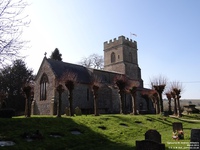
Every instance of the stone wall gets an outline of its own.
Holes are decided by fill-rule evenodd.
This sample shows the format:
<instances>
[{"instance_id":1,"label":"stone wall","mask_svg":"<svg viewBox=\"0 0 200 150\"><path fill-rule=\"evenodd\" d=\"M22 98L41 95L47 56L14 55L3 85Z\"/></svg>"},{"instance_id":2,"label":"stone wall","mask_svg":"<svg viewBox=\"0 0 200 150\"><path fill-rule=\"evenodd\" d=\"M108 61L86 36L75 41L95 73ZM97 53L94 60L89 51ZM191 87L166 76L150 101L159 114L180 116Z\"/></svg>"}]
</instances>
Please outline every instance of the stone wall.
<instances>
[{"instance_id":1,"label":"stone wall","mask_svg":"<svg viewBox=\"0 0 200 150\"><path fill-rule=\"evenodd\" d=\"M55 76L48 64L44 57L43 64L38 72L35 82L34 93L34 100L35 102L34 111L31 111L35 113L33 114L42 115L50 115L50 105L52 97L54 97L55 89ZM47 99L41 101L40 98L40 84L41 78L44 73L48 76L47 93Z\"/></svg>"},{"instance_id":2,"label":"stone wall","mask_svg":"<svg viewBox=\"0 0 200 150\"><path fill-rule=\"evenodd\" d=\"M114 71L123 74L125 74L132 79L141 80L141 76L140 69L138 65L137 47L137 43L134 41L128 39L128 37L126 40L124 36L121 36L117 39L111 40L108 42L104 42L104 70L107 71ZM112 61L111 63L111 58L112 52L115 56L115 61Z\"/></svg>"},{"instance_id":3,"label":"stone wall","mask_svg":"<svg viewBox=\"0 0 200 150\"><path fill-rule=\"evenodd\" d=\"M132 41L132 39L129 40L129 38L125 38L124 36L119 36L117 40L115 37L112 41L112 39L108 41L104 42L104 49L106 50L112 48L117 45L123 45L121 44L127 45L133 48L137 48L137 42L136 41Z\"/></svg>"},{"instance_id":4,"label":"stone wall","mask_svg":"<svg viewBox=\"0 0 200 150\"><path fill-rule=\"evenodd\" d=\"M94 112L94 101L92 92L89 86L85 84L77 84L73 92L73 110L77 107L78 107L82 110L83 114L89 114ZM120 108L119 107L115 108L115 106L113 109L113 103L114 103L118 102L116 101L113 102L112 97L112 92L113 92L108 86L104 85L103 86L99 88L98 95L98 105L99 111L101 114L108 113L112 113L114 109L116 113L116 110ZM68 91L66 90L62 95L62 114L66 113L65 112L66 107L69 107L68 95ZM57 96L56 100L56 102L58 98ZM115 100L117 100L116 98Z\"/></svg>"}]
</instances>

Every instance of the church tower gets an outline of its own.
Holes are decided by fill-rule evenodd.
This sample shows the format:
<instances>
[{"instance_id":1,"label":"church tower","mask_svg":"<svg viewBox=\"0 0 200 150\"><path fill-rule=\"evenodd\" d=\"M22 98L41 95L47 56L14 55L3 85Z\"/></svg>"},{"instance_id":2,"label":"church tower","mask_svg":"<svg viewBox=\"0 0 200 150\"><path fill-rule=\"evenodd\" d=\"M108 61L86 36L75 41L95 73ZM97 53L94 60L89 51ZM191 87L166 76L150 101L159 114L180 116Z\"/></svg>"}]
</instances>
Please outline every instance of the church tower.
<instances>
[{"instance_id":1,"label":"church tower","mask_svg":"<svg viewBox=\"0 0 200 150\"><path fill-rule=\"evenodd\" d=\"M125 74L130 78L136 80L138 80L141 84L140 86L144 87L143 86L143 82L141 78L141 69L140 69L138 64L137 49L137 43L136 41L132 41L132 39L125 38L124 36L119 36L118 39L111 40L108 42L104 42L104 70L107 71L112 71L120 73Z\"/></svg>"}]
</instances>

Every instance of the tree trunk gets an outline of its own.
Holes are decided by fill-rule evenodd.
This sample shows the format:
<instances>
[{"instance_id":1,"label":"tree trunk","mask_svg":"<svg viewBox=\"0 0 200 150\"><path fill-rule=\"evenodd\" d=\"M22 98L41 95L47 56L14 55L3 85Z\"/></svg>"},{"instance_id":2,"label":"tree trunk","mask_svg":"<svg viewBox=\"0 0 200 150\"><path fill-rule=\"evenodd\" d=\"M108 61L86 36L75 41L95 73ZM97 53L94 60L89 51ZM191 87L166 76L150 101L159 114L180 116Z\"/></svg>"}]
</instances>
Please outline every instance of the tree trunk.
<instances>
[{"instance_id":1,"label":"tree trunk","mask_svg":"<svg viewBox=\"0 0 200 150\"><path fill-rule=\"evenodd\" d=\"M169 98L168 101L169 101L168 104L168 112L170 116L172 114L171 105L171 98Z\"/></svg>"},{"instance_id":2,"label":"tree trunk","mask_svg":"<svg viewBox=\"0 0 200 150\"><path fill-rule=\"evenodd\" d=\"M56 90L57 90L57 91L59 95L59 96L57 104L57 117L61 117L61 111L62 101L61 97L62 99L61 95L62 97L62 92L64 92L64 88L63 90L62 85L59 85Z\"/></svg>"},{"instance_id":3,"label":"tree trunk","mask_svg":"<svg viewBox=\"0 0 200 150\"><path fill-rule=\"evenodd\" d=\"M70 114L68 115L73 116L74 116L73 111L73 104L72 106L73 102L73 91L71 90L69 90L69 95L68 99L69 97L69 102Z\"/></svg>"},{"instance_id":4,"label":"tree trunk","mask_svg":"<svg viewBox=\"0 0 200 150\"><path fill-rule=\"evenodd\" d=\"M162 113L164 111L163 106L163 105L162 92L159 92L159 96L160 104L160 113Z\"/></svg>"},{"instance_id":5,"label":"tree trunk","mask_svg":"<svg viewBox=\"0 0 200 150\"><path fill-rule=\"evenodd\" d=\"M181 117L181 113L180 104L179 94L177 97L177 111L178 117Z\"/></svg>"},{"instance_id":6,"label":"tree trunk","mask_svg":"<svg viewBox=\"0 0 200 150\"><path fill-rule=\"evenodd\" d=\"M62 94L59 90L59 98L57 104L57 117L61 117L61 104L62 106L61 102L62 104L61 98L61 94Z\"/></svg>"},{"instance_id":7,"label":"tree trunk","mask_svg":"<svg viewBox=\"0 0 200 150\"><path fill-rule=\"evenodd\" d=\"M30 108L31 94L31 87L27 86L29 87L26 87L23 89L26 95L26 99L25 110L25 117L30 117L31 115Z\"/></svg>"},{"instance_id":8,"label":"tree trunk","mask_svg":"<svg viewBox=\"0 0 200 150\"><path fill-rule=\"evenodd\" d=\"M136 93L133 93L132 96L132 110L134 115L137 115L137 111L136 102Z\"/></svg>"},{"instance_id":9,"label":"tree trunk","mask_svg":"<svg viewBox=\"0 0 200 150\"><path fill-rule=\"evenodd\" d=\"M174 115L177 116L177 101L175 97L174 100Z\"/></svg>"},{"instance_id":10,"label":"tree trunk","mask_svg":"<svg viewBox=\"0 0 200 150\"><path fill-rule=\"evenodd\" d=\"M120 103L120 114L124 114L124 95L122 94L125 94L121 91L119 91Z\"/></svg>"},{"instance_id":11,"label":"tree trunk","mask_svg":"<svg viewBox=\"0 0 200 150\"><path fill-rule=\"evenodd\" d=\"M28 97L26 97L26 101L25 110L25 117L30 117L31 116L30 113L30 96Z\"/></svg>"},{"instance_id":12,"label":"tree trunk","mask_svg":"<svg viewBox=\"0 0 200 150\"><path fill-rule=\"evenodd\" d=\"M156 106L157 106L156 103L155 99L151 97L148 98L151 99L152 103L153 103L154 113L155 115L157 112L157 110L155 109L157 109Z\"/></svg>"},{"instance_id":13,"label":"tree trunk","mask_svg":"<svg viewBox=\"0 0 200 150\"><path fill-rule=\"evenodd\" d=\"M156 105L156 114L160 114L160 102L159 104L160 101L157 97L156 102L157 102Z\"/></svg>"},{"instance_id":14,"label":"tree trunk","mask_svg":"<svg viewBox=\"0 0 200 150\"><path fill-rule=\"evenodd\" d=\"M95 90L93 92L94 96L93 94L94 100L94 114L95 116L99 116L98 105L98 93L97 92L99 91Z\"/></svg>"},{"instance_id":15,"label":"tree trunk","mask_svg":"<svg viewBox=\"0 0 200 150\"><path fill-rule=\"evenodd\" d=\"M95 116L99 116L98 103L98 91L99 87L95 85L93 85L92 88L93 97L94 101L94 114Z\"/></svg>"}]
</instances>

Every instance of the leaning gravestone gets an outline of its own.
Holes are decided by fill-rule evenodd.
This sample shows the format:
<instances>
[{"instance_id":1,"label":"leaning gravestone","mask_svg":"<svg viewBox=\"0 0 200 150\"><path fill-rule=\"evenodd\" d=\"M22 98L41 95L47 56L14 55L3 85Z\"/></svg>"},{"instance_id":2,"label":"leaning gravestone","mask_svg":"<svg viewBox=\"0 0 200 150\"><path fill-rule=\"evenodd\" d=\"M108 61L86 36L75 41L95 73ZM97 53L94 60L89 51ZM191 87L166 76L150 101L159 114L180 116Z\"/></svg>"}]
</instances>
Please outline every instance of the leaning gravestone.
<instances>
[{"instance_id":1,"label":"leaning gravestone","mask_svg":"<svg viewBox=\"0 0 200 150\"><path fill-rule=\"evenodd\" d=\"M161 143L161 136L160 134L157 130L153 130L152 129L148 130L145 134L145 140L149 140L154 141L160 143Z\"/></svg>"},{"instance_id":2,"label":"leaning gravestone","mask_svg":"<svg viewBox=\"0 0 200 150\"><path fill-rule=\"evenodd\" d=\"M195 150L193 149L200 150L200 129L192 129L191 132L190 146L190 150Z\"/></svg>"},{"instance_id":3,"label":"leaning gravestone","mask_svg":"<svg viewBox=\"0 0 200 150\"><path fill-rule=\"evenodd\" d=\"M141 141L136 141L136 150L165 150L165 144L162 144L154 141L148 140L145 140Z\"/></svg>"}]
</instances>

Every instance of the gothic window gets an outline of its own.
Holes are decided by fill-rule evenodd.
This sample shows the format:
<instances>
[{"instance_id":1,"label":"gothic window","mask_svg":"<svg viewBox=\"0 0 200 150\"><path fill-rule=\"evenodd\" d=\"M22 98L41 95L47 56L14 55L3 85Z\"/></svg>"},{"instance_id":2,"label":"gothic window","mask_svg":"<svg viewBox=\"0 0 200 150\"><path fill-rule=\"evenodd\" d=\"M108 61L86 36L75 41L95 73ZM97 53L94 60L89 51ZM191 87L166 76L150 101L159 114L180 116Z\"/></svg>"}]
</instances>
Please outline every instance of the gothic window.
<instances>
[{"instance_id":1,"label":"gothic window","mask_svg":"<svg viewBox=\"0 0 200 150\"><path fill-rule=\"evenodd\" d=\"M132 62L133 62L132 55L131 51L129 54L129 61Z\"/></svg>"},{"instance_id":2,"label":"gothic window","mask_svg":"<svg viewBox=\"0 0 200 150\"><path fill-rule=\"evenodd\" d=\"M47 96L47 90L48 78L46 74L43 74L40 81L40 100L46 100Z\"/></svg>"},{"instance_id":3,"label":"gothic window","mask_svg":"<svg viewBox=\"0 0 200 150\"><path fill-rule=\"evenodd\" d=\"M111 54L111 63L115 62L115 53L113 51Z\"/></svg>"}]
</instances>

